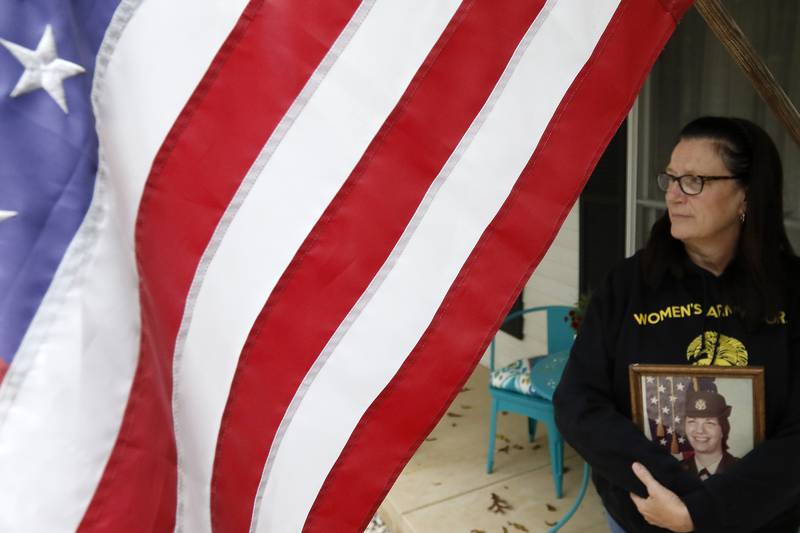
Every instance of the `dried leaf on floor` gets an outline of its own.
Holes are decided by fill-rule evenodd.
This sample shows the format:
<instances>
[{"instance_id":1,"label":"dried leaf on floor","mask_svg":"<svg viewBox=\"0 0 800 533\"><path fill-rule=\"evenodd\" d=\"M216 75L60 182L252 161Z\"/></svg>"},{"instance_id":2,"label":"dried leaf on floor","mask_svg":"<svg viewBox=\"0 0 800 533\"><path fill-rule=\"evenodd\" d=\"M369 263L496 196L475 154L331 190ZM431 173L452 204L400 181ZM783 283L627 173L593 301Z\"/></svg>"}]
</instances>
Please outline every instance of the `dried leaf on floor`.
<instances>
[{"instance_id":1,"label":"dried leaf on floor","mask_svg":"<svg viewBox=\"0 0 800 533\"><path fill-rule=\"evenodd\" d=\"M464 404L460 405L461 408L467 410L472 409L472 406L470 405L462 405Z\"/></svg>"},{"instance_id":2,"label":"dried leaf on floor","mask_svg":"<svg viewBox=\"0 0 800 533\"><path fill-rule=\"evenodd\" d=\"M508 454L510 450L510 447L511 446L507 445L498 449L497 448L497 452L504 453Z\"/></svg>"},{"instance_id":3,"label":"dried leaf on floor","mask_svg":"<svg viewBox=\"0 0 800 533\"><path fill-rule=\"evenodd\" d=\"M451 425L452 427L456 427L459 425L455 423L452 423Z\"/></svg>"},{"instance_id":4,"label":"dried leaf on floor","mask_svg":"<svg viewBox=\"0 0 800 533\"><path fill-rule=\"evenodd\" d=\"M432 442L437 440L437 438L435 437L429 437L424 440L427 442Z\"/></svg>"},{"instance_id":5,"label":"dried leaf on floor","mask_svg":"<svg viewBox=\"0 0 800 533\"><path fill-rule=\"evenodd\" d=\"M541 445L539 444L533 444L532 448L533 450L537 450L541 448Z\"/></svg>"},{"instance_id":6,"label":"dried leaf on floor","mask_svg":"<svg viewBox=\"0 0 800 533\"><path fill-rule=\"evenodd\" d=\"M496 439L508 443L510 442L510 438L502 434L496 434Z\"/></svg>"},{"instance_id":7,"label":"dried leaf on floor","mask_svg":"<svg viewBox=\"0 0 800 533\"><path fill-rule=\"evenodd\" d=\"M463 387L460 392L467 392L471 390L469 387Z\"/></svg>"},{"instance_id":8,"label":"dried leaf on floor","mask_svg":"<svg viewBox=\"0 0 800 533\"><path fill-rule=\"evenodd\" d=\"M548 527L552 527L556 525L557 522L555 522L545 521L545 523Z\"/></svg>"},{"instance_id":9,"label":"dried leaf on floor","mask_svg":"<svg viewBox=\"0 0 800 533\"><path fill-rule=\"evenodd\" d=\"M508 521L508 525L511 526L517 530L525 532L529 532L528 528L521 524L514 522Z\"/></svg>"},{"instance_id":10,"label":"dried leaf on floor","mask_svg":"<svg viewBox=\"0 0 800 533\"><path fill-rule=\"evenodd\" d=\"M508 415L508 411L501 411L501 415L505 416Z\"/></svg>"},{"instance_id":11,"label":"dried leaf on floor","mask_svg":"<svg viewBox=\"0 0 800 533\"><path fill-rule=\"evenodd\" d=\"M485 530L481 530L473 529L469 532L472 533L486 533L486 531Z\"/></svg>"},{"instance_id":12,"label":"dried leaf on floor","mask_svg":"<svg viewBox=\"0 0 800 533\"><path fill-rule=\"evenodd\" d=\"M364 532L365 533L389 533L388 528L381 518L376 514Z\"/></svg>"},{"instance_id":13,"label":"dried leaf on floor","mask_svg":"<svg viewBox=\"0 0 800 533\"><path fill-rule=\"evenodd\" d=\"M453 417L456 418L463 417L463 415L457 413L449 412L449 411L445 414L449 417Z\"/></svg>"},{"instance_id":14,"label":"dried leaf on floor","mask_svg":"<svg viewBox=\"0 0 800 533\"><path fill-rule=\"evenodd\" d=\"M514 443L513 448L519 450L523 450L524 448L524 447Z\"/></svg>"},{"instance_id":15,"label":"dried leaf on floor","mask_svg":"<svg viewBox=\"0 0 800 533\"><path fill-rule=\"evenodd\" d=\"M502 527L502 531L503 529L502 533L509 533L507 527L503 526Z\"/></svg>"},{"instance_id":16,"label":"dried leaf on floor","mask_svg":"<svg viewBox=\"0 0 800 533\"><path fill-rule=\"evenodd\" d=\"M564 466L562 469L562 473L565 474L571 471L570 467Z\"/></svg>"},{"instance_id":17,"label":"dried leaf on floor","mask_svg":"<svg viewBox=\"0 0 800 533\"><path fill-rule=\"evenodd\" d=\"M508 510L514 509L510 503L495 493L491 493L492 503L487 509L495 513L504 514Z\"/></svg>"},{"instance_id":18,"label":"dried leaf on floor","mask_svg":"<svg viewBox=\"0 0 800 533\"><path fill-rule=\"evenodd\" d=\"M557 508L551 504L547 503L546 506L547 510L551 512L553 512L557 510Z\"/></svg>"}]
</instances>

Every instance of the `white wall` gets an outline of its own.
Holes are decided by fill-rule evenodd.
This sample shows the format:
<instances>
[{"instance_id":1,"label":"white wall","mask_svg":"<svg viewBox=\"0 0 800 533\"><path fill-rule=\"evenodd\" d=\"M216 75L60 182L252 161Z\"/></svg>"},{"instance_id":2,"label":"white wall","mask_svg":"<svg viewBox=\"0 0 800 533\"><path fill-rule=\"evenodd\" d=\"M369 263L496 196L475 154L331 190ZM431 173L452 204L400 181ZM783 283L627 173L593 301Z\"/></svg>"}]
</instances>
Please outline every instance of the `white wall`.
<instances>
[{"instance_id":1,"label":"white wall","mask_svg":"<svg viewBox=\"0 0 800 533\"><path fill-rule=\"evenodd\" d=\"M579 232L579 219L578 202L576 202L548 251L538 266L524 289L523 300L525 307L531 307L543 305L574 305L578 298ZM503 332L498 333L495 369L524 357L529 357L546 352L546 329L544 313L533 313L525 316L524 327L524 339L521 341ZM485 366L489 366L488 350L480 362Z\"/></svg>"}]
</instances>

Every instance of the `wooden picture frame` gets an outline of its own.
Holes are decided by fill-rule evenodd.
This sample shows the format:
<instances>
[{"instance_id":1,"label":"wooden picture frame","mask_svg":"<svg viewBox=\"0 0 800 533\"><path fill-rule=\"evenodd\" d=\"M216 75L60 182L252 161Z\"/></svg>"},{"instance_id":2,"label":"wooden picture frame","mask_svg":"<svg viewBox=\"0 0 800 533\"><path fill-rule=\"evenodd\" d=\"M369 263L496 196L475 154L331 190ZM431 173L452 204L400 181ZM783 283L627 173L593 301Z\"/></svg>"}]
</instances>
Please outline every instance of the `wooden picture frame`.
<instances>
[{"instance_id":1,"label":"wooden picture frame","mask_svg":"<svg viewBox=\"0 0 800 533\"><path fill-rule=\"evenodd\" d=\"M702 479L722 471L764 440L765 425L764 386L764 372L762 367L735 367L633 364L629 367L632 419L646 436L681 461L685 468L699 474Z\"/></svg>"}]
</instances>

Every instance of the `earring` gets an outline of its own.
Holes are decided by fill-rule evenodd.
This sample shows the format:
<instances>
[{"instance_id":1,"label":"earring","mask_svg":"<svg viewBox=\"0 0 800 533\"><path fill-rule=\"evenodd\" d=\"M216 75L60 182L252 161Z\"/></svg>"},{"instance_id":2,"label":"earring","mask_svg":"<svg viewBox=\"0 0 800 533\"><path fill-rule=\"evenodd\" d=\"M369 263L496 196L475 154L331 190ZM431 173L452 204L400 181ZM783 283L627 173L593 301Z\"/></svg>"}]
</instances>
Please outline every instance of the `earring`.
<instances>
[{"instance_id":1,"label":"earring","mask_svg":"<svg viewBox=\"0 0 800 533\"><path fill-rule=\"evenodd\" d=\"M746 215L744 211L740 213L738 219L739 217L739 222L742 224L744 224L746 217Z\"/></svg>"}]
</instances>

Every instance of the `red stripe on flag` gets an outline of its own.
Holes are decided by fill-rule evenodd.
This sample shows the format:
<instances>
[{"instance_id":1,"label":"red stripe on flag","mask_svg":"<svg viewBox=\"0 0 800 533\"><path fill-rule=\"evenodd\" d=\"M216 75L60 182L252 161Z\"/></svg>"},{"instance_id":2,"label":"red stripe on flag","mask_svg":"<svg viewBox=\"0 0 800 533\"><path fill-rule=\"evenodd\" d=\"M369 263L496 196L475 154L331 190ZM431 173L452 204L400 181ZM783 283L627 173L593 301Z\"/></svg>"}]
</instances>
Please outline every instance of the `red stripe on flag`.
<instances>
[{"instance_id":1,"label":"red stripe on flag","mask_svg":"<svg viewBox=\"0 0 800 533\"><path fill-rule=\"evenodd\" d=\"M615 14L594 53L566 95L511 195L482 237L448 293L435 318L401 369L365 414L323 486L306 523L304 532L362 531L406 463L449 406L475 366L517 296L546 251L604 149L627 112L656 57L674 29L675 21L657 1L625 0Z\"/></svg>"},{"instance_id":2,"label":"red stripe on flag","mask_svg":"<svg viewBox=\"0 0 800 533\"><path fill-rule=\"evenodd\" d=\"M275 128L360 4L355 0L335 2L322 9L315 0L272 1L254 0L249 4L168 135L157 156L144 191L137 222L136 247L141 283L142 328L139 364L117 442L98 489L80 527L81 531L171 531L174 526L176 505L176 457L172 415L172 357L186 299L198 263L216 227L249 168Z\"/></svg>"},{"instance_id":3,"label":"red stripe on flag","mask_svg":"<svg viewBox=\"0 0 800 533\"><path fill-rule=\"evenodd\" d=\"M500 10L494 0L469 0L461 5L397 105L346 182L302 246L268 300L254 326L241 356L223 420L217 451L212 488L212 511L218 531L248 531L261 472L252 466L265 463L273 437L301 381L330 338L385 261L433 181L487 99L518 44L542 6L543 1L519 0L507 1Z\"/></svg>"}]
</instances>

